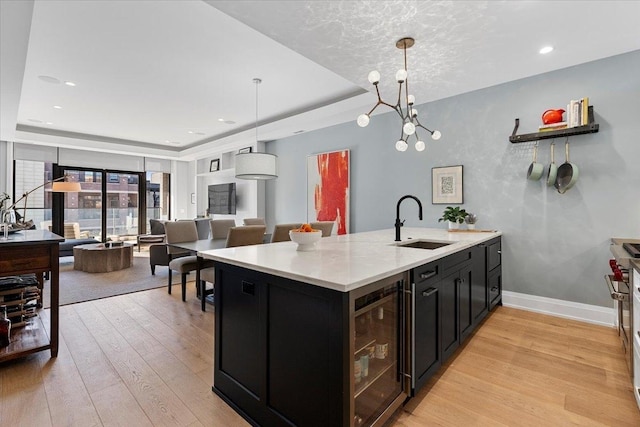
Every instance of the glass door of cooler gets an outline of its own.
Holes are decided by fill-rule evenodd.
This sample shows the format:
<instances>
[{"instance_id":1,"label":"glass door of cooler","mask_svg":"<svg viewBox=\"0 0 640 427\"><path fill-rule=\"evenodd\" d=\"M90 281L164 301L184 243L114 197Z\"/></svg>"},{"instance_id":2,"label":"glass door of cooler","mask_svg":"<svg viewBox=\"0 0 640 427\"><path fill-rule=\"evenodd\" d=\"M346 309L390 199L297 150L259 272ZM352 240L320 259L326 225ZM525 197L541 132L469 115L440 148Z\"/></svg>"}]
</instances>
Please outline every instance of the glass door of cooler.
<instances>
[{"instance_id":1,"label":"glass door of cooler","mask_svg":"<svg viewBox=\"0 0 640 427\"><path fill-rule=\"evenodd\" d=\"M401 311L402 282L398 281L381 287L362 296L356 297L353 306L353 371L352 379L353 401L353 427L371 426L394 402L403 392L403 367L401 363L403 351L401 324L402 309Z\"/></svg>"}]
</instances>

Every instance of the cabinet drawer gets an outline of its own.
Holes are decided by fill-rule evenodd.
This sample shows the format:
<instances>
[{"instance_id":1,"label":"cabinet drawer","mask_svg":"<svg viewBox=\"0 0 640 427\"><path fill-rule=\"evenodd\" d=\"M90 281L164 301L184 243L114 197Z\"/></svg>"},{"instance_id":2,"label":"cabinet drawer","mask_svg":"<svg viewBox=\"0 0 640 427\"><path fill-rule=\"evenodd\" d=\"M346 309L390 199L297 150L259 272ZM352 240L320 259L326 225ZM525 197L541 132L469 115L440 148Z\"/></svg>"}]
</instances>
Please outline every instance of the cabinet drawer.
<instances>
[{"instance_id":1,"label":"cabinet drawer","mask_svg":"<svg viewBox=\"0 0 640 427\"><path fill-rule=\"evenodd\" d=\"M466 262L471 261L472 257L472 248L468 248L459 252L446 257L441 260L442 266L443 274L447 274L451 271L458 270L462 267L462 264Z\"/></svg>"},{"instance_id":2,"label":"cabinet drawer","mask_svg":"<svg viewBox=\"0 0 640 427\"><path fill-rule=\"evenodd\" d=\"M496 240L491 240L487 246L487 271L490 271L501 265L501 243L500 238Z\"/></svg>"},{"instance_id":3,"label":"cabinet drawer","mask_svg":"<svg viewBox=\"0 0 640 427\"><path fill-rule=\"evenodd\" d=\"M50 255L49 246L44 246L15 247L5 248L0 251L0 270L2 273L13 274L16 272L21 272L27 270L33 270L46 269L50 267Z\"/></svg>"},{"instance_id":4,"label":"cabinet drawer","mask_svg":"<svg viewBox=\"0 0 640 427\"><path fill-rule=\"evenodd\" d=\"M432 262L416 268L412 269L412 275L411 279L413 283L418 284L425 285L425 284L437 281L439 279L440 271L440 262Z\"/></svg>"},{"instance_id":5,"label":"cabinet drawer","mask_svg":"<svg viewBox=\"0 0 640 427\"><path fill-rule=\"evenodd\" d=\"M488 279L489 294L490 308L491 310L501 299L501 272L497 271L496 273L490 275Z\"/></svg>"}]
</instances>

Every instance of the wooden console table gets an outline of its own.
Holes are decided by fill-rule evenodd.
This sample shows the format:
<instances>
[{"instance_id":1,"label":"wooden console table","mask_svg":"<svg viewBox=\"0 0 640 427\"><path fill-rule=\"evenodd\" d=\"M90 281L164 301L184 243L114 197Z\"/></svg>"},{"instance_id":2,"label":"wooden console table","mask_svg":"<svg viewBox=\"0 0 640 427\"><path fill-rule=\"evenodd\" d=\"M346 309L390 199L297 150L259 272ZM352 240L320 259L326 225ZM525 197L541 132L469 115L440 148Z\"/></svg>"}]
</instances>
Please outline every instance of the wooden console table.
<instances>
[{"instance_id":1,"label":"wooden console table","mask_svg":"<svg viewBox=\"0 0 640 427\"><path fill-rule=\"evenodd\" d=\"M11 342L8 347L0 348L0 362L11 360L33 353L49 349L52 357L56 357L58 353L59 323L59 243L65 240L61 237L46 230L26 230L10 235L8 240L0 240L0 277L25 274L36 273L39 283L39 288L43 288L43 273L50 272L50 336L46 329L41 314L42 309L39 309L39 314L23 327L12 329L11 334Z\"/></svg>"}]
</instances>

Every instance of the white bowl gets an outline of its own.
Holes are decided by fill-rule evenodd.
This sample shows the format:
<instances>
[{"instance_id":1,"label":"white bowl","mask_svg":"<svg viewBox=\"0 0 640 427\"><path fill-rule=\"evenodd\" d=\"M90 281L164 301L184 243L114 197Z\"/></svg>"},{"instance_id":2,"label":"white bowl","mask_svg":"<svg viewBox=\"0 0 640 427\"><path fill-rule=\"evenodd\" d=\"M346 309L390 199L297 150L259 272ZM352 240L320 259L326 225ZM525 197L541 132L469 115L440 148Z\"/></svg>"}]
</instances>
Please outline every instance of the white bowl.
<instances>
[{"instance_id":1,"label":"white bowl","mask_svg":"<svg viewBox=\"0 0 640 427\"><path fill-rule=\"evenodd\" d=\"M322 231L319 230L310 232L303 232L292 230L289 231L290 239L294 242L298 244L297 251L310 251L315 250L315 243L321 239L322 235Z\"/></svg>"}]
</instances>

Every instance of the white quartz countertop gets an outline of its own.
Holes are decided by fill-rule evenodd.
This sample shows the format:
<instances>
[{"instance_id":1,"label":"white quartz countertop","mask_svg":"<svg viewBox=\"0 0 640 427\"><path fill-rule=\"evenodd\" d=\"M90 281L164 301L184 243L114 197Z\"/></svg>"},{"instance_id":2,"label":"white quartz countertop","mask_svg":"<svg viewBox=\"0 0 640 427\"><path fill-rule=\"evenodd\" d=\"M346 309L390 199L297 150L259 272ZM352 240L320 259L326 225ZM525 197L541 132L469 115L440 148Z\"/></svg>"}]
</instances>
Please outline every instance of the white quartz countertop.
<instances>
[{"instance_id":1,"label":"white quartz countertop","mask_svg":"<svg viewBox=\"0 0 640 427\"><path fill-rule=\"evenodd\" d=\"M444 257L501 235L501 232L449 232L443 229L415 228L403 227L401 231L402 242L413 240L427 240L441 242L452 242L452 244L434 250L400 247L396 246L394 229L389 229L322 238L316 245L316 250L307 252L297 251L297 244L291 241L267 244L221 249L199 252L202 257L339 291L347 292L376 281Z\"/></svg>"}]
</instances>

